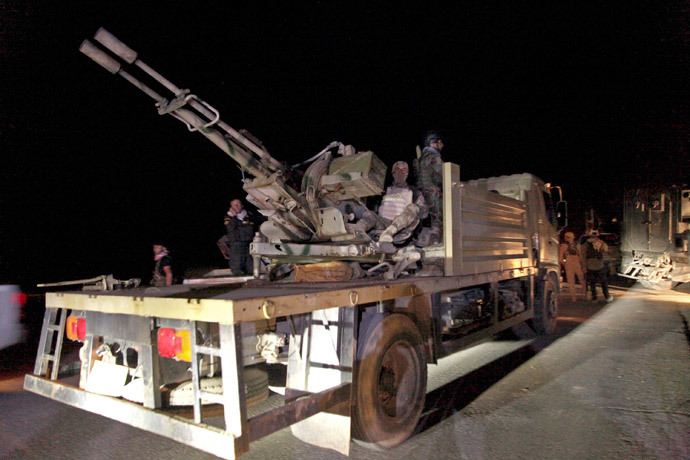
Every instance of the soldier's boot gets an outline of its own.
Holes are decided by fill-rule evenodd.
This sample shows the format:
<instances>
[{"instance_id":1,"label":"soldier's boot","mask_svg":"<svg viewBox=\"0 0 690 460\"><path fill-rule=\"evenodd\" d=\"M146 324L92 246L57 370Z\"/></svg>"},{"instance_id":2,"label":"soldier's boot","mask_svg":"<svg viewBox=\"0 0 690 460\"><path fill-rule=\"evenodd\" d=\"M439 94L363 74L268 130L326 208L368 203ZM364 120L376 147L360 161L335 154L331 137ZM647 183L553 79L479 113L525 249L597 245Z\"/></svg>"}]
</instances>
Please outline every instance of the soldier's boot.
<instances>
[{"instance_id":1,"label":"soldier's boot","mask_svg":"<svg viewBox=\"0 0 690 460\"><path fill-rule=\"evenodd\" d=\"M379 242L384 243L392 243L393 241L393 237L398 233L399 229L393 224L392 224L386 228L381 234L379 238Z\"/></svg>"},{"instance_id":2,"label":"soldier's boot","mask_svg":"<svg viewBox=\"0 0 690 460\"><path fill-rule=\"evenodd\" d=\"M418 222L418 218L420 211L419 205L413 204L409 204L392 222L379 237L379 242L392 242L395 235L402 230L413 225L416 226Z\"/></svg>"}]
</instances>

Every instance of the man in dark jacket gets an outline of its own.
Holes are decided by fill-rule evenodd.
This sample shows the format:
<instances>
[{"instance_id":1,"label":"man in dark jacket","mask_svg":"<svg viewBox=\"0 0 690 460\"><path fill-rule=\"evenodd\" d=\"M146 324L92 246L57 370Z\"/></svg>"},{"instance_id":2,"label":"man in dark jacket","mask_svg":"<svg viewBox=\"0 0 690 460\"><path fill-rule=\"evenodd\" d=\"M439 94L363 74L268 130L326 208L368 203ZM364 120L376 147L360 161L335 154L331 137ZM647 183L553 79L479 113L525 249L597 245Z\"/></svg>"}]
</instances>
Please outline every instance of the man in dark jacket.
<instances>
[{"instance_id":1,"label":"man in dark jacket","mask_svg":"<svg viewBox=\"0 0 690 460\"><path fill-rule=\"evenodd\" d=\"M173 278L171 258L167 249L164 245L159 242L153 244L154 263L155 262L151 284L158 287L173 285Z\"/></svg>"},{"instance_id":2,"label":"man in dark jacket","mask_svg":"<svg viewBox=\"0 0 690 460\"><path fill-rule=\"evenodd\" d=\"M246 210L239 199L233 199L230 203L230 207L225 218L226 234L226 240L229 250L229 267L232 271L233 275L240 275L251 274L253 266L252 259L249 250L249 245L252 241L254 237L258 223L254 215Z\"/></svg>"},{"instance_id":3,"label":"man in dark jacket","mask_svg":"<svg viewBox=\"0 0 690 460\"><path fill-rule=\"evenodd\" d=\"M600 282L603 295L606 301L613 301L613 296L609 293L608 286L608 269L604 264L603 257L604 253L608 250L608 246L599 237L599 230L593 229L588 232L587 238L583 245L582 250L586 272L586 276L591 292L591 300L597 301L596 286Z\"/></svg>"}]
</instances>

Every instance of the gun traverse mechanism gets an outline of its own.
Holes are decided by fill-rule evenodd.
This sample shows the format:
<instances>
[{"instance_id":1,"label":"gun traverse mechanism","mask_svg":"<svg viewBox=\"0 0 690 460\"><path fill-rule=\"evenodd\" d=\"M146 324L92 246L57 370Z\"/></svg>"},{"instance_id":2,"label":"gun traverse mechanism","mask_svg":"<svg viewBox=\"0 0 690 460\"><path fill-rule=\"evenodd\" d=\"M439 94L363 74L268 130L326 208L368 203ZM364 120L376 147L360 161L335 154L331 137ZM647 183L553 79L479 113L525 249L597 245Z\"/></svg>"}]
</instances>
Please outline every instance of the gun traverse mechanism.
<instances>
[{"instance_id":1,"label":"gun traverse mechanism","mask_svg":"<svg viewBox=\"0 0 690 460\"><path fill-rule=\"evenodd\" d=\"M189 91L176 86L142 61L137 53L101 27L94 36L95 41L115 56L115 58L88 40L81 44L80 51L113 74L119 75L153 99L160 115L170 115L184 123L191 132L198 131L239 164L242 170L253 177L244 179L243 187L248 194L247 199L268 219L262 225L251 247L254 258L267 257L273 263L309 263L335 261L373 262L394 261L390 244L379 245L364 231L347 222L360 218L363 212L368 211L364 200L368 197L382 194L387 166L372 152L355 152L354 148L334 141L317 155L295 166L290 166L275 159L259 141L246 131L236 130L220 119L219 111ZM165 97L124 69L126 65L146 75L173 95ZM308 164L304 171L297 169Z\"/></svg>"}]
</instances>

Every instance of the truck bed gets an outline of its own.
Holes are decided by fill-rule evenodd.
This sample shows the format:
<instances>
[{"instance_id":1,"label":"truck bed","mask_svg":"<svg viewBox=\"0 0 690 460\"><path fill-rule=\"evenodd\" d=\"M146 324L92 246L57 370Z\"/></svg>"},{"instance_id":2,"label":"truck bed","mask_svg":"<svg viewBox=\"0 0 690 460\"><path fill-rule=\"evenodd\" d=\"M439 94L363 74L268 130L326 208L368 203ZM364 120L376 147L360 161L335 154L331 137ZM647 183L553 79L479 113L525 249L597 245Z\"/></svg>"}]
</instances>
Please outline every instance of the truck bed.
<instances>
[{"instance_id":1,"label":"truck bed","mask_svg":"<svg viewBox=\"0 0 690 460\"><path fill-rule=\"evenodd\" d=\"M304 313L334 307L346 307L416 295L429 294L531 274L531 268L515 268L515 269L471 275L442 277L413 277L390 280L371 278L340 282L318 283L274 283L257 280L236 284L208 286L178 285L160 288L154 287L102 292L75 291L46 293L46 308L64 308L109 313L233 324L245 321L253 321Z\"/></svg>"}]
</instances>

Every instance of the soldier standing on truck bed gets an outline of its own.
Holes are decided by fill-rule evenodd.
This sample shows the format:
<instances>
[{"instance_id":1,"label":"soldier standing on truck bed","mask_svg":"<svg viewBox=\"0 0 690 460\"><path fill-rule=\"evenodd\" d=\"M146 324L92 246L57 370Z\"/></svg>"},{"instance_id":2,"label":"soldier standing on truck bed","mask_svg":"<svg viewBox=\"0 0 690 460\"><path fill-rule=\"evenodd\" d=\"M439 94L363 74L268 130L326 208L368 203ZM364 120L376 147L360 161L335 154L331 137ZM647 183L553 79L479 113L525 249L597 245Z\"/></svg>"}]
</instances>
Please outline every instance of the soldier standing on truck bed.
<instances>
[{"instance_id":1,"label":"soldier standing on truck bed","mask_svg":"<svg viewBox=\"0 0 690 460\"><path fill-rule=\"evenodd\" d=\"M429 213L431 224L431 236L430 240L431 244L440 242L441 238L442 225L441 202L442 174L443 161L441 157L441 152L444 146L441 135L435 131L429 131L425 136L424 147L421 156L414 161L415 171L417 186L423 194Z\"/></svg>"},{"instance_id":2,"label":"soldier standing on truck bed","mask_svg":"<svg viewBox=\"0 0 690 460\"><path fill-rule=\"evenodd\" d=\"M229 267L234 275L243 275L251 273L253 265L251 256L249 252L249 246L253 239L256 230L257 222L253 214L246 210L239 199L233 199L230 203L230 207L224 221L227 232L224 239L229 249L228 253Z\"/></svg>"},{"instance_id":3,"label":"soldier standing on truck bed","mask_svg":"<svg viewBox=\"0 0 690 460\"><path fill-rule=\"evenodd\" d=\"M155 262L151 284L158 287L173 285L173 276L171 258L167 249L164 245L159 242L153 244L154 261Z\"/></svg>"}]
</instances>

